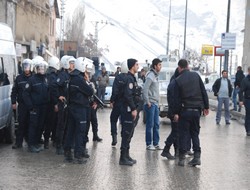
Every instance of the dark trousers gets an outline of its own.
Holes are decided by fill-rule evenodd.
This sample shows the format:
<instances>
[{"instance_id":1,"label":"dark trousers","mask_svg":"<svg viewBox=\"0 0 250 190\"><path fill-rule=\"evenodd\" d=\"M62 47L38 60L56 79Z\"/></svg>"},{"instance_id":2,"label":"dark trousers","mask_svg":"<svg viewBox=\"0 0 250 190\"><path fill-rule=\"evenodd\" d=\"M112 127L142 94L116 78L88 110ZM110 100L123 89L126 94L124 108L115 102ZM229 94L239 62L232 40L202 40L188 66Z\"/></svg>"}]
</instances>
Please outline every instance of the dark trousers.
<instances>
[{"instance_id":1,"label":"dark trousers","mask_svg":"<svg viewBox=\"0 0 250 190\"><path fill-rule=\"evenodd\" d=\"M46 124L45 122L44 137L45 141L49 141L49 139L52 132L52 138L53 142L55 139L55 135L57 119L57 112L54 111L54 106L53 104L49 104L48 106L47 113Z\"/></svg>"},{"instance_id":2,"label":"dark trousers","mask_svg":"<svg viewBox=\"0 0 250 190\"><path fill-rule=\"evenodd\" d=\"M245 112L246 112L245 115L245 126L246 132L250 132L250 99L246 99L244 100Z\"/></svg>"},{"instance_id":3,"label":"dark trousers","mask_svg":"<svg viewBox=\"0 0 250 190\"><path fill-rule=\"evenodd\" d=\"M198 111L184 111L180 114L179 125L179 150L181 154L185 154L189 147L190 138L191 138L193 145L193 151L195 152L199 152L201 151L199 138L200 126L200 112Z\"/></svg>"},{"instance_id":4,"label":"dark trousers","mask_svg":"<svg viewBox=\"0 0 250 190\"><path fill-rule=\"evenodd\" d=\"M171 120L171 131L165 142L166 146L171 147L169 146L174 145L174 148L177 149L179 148L179 133L178 122L173 122L175 121Z\"/></svg>"},{"instance_id":5,"label":"dark trousers","mask_svg":"<svg viewBox=\"0 0 250 190\"><path fill-rule=\"evenodd\" d=\"M18 145L22 145L24 137L26 139L28 139L28 135L29 119L29 111L27 107L24 103L19 103L18 106L18 120L19 124L17 129L16 138L16 144Z\"/></svg>"},{"instance_id":6,"label":"dark trousers","mask_svg":"<svg viewBox=\"0 0 250 190\"><path fill-rule=\"evenodd\" d=\"M111 135L117 135L117 122L121 114L121 103L115 103L113 106L110 116L111 130Z\"/></svg>"},{"instance_id":7,"label":"dark trousers","mask_svg":"<svg viewBox=\"0 0 250 190\"><path fill-rule=\"evenodd\" d=\"M74 149L75 155L82 155L82 152L83 154L85 150L86 140L85 134L87 121L87 108L81 106L75 105L69 107L68 118L68 128L64 146L65 151L66 150L71 150L73 143L74 145Z\"/></svg>"},{"instance_id":8,"label":"dark trousers","mask_svg":"<svg viewBox=\"0 0 250 190\"><path fill-rule=\"evenodd\" d=\"M122 136L121 146L121 150L126 150L130 148L130 143L133 136L135 123L134 122L131 112L127 112L126 108L124 107L122 107L121 117L122 125L121 138Z\"/></svg>"},{"instance_id":9,"label":"dark trousers","mask_svg":"<svg viewBox=\"0 0 250 190\"><path fill-rule=\"evenodd\" d=\"M56 144L57 148L58 148L62 147L65 131L67 120L68 114L67 116L67 111L68 110L64 109L64 104L61 102L59 102L58 105L57 121L56 132Z\"/></svg>"},{"instance_id":10,"label":"dark trousers","mask_svg":"<svg viewBox=\"0 0 250 190\"><path fill-rule=\"evenodd\" d=\"M103 86L100 87L99 85L98 92L98 96L104 103L104 99L106 88L107 87L101 87Z\"/></svg>"},{"instance_id":11,"label":"dark trousers","mask_svg":"<svg viewBox=\"0 0 250 190\"><path fill-rule=\"evenodd\" d=\"M98 129L97 111L97 109L93 109L92 107L88 109L87 112L87 116L88 120L87 118L86 133L86 138L88 138L88 134L90 127L90 123L92 126L92 131L95 137L97 135Z\"/></svg>"},{"instance_id":12,"label":"dark trousers","mask_svg":"<svg viewBox=\"0 0 250 190\"><path fill-rule=\"evenodd\" d=\"M41 136L41 132L43 129L44 128L47 111L47 105L42 105L34 108L34 111L30 112L29 129L29 134L28 141L29 146L33 145L37 145L39 143Z\"/></svg>"}]
</instances>

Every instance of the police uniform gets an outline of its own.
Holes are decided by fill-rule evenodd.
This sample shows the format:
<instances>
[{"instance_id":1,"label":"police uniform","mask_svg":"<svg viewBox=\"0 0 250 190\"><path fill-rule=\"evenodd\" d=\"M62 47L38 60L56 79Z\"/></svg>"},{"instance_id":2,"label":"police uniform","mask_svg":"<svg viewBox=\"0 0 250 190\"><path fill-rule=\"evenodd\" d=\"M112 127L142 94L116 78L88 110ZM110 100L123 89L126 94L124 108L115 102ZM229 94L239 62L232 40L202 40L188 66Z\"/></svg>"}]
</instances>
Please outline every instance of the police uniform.
<instances>
[{"instance_id":1,"label":"police uniform","mask_svg":"<svg viewBox=\"0 0 250 190\"><path fill-rule=\"evenodd\" d=\"M59 72L56 81L56 85L58 86L54 89L57 89L57 95L56 95L58 102L57 124L56 129L56 153L59 154L63 154L62 143L63 145L63 139L66 129L67 125L66 124L67 112L66 110L67 106L67 102L63 102L58 98L61 96L66 98L67 96L67 85L69 81L69 74L67 70L63 69L60 71Z\"/></svg>"},{"instance_id":2,"label":"police uniform","mask_svg":"<svg viewBox=\"0 0 250 190\"><path fill-rule=\"evenodd\" d=\"M22 95L25 88L25 86L28 80L31 76L31 74L29 75L28 76L23 73L16 77L16 79L12 88L11 96L11 100L12 104L16 104L17 101L18 105L18 109L17 107L18 115L18 120L19 124L17 130L16 137L16 141L15 146L12 147L14 148L18 148L22 147L23 139L24 137L28 142L28 136L29 116L29 111L27 107L24 103L24 101Z\"/></svg>"},{"instance_id":3,"label":"police uniform","mask_svg":"<svg viewBox=\"0 0 250 190\"><path fill-rule=\"evenodd\" d=\"M69 96L68 100L69 104L68 123L68 128L64 146L65 154L65 160L71 163L72 159L71 150L73 143L74 145L74 153L76 160L79 164L83 163L82 156L86 150L86 138L85 134L87 119L87 109L89 109L89 97L93 95L93 90L86 82L83 76L83 73L76 69L70 73L69 89Z\"/></svg>"},{"instance_id":4,"label":"police uniform","mask_svg":"<svg viewBox=\"0 0 250 190\"><path fill-rule=\"evenodd\" d=\"M93 137L93 141L101 142L102 140L98 135L98 127L97 112L97 108L95 109L92 107L95 102L95 100L91 98L90 101L90 107L87 111L87 117L88 115L86 130L86 137L87 141L89 140L88 135L88 134L90 127L90 122L92 126ZM88 83L91 88L93 88L94 92L96 91L95 88L94 82L88 82L90 83ZM91 80L93 81L93 79Z\"/></svg>"},{"instance_id":5,"label":"police uniform","mask_svg":"<svg viewBox=\"0 0 250 190\"><path fill-rule=\"evenodd\" d=\"M188 143L191 137L193 145L194 155L194 159L188 163L191 165L200 165L200 157L201 151L199 138L200 126L200 117L202 109L208 109L209 107L208 97L203 83L199 75L195 72L191 72L185 68L180 74L180 76L176 78L173 82L174 94L174 99L170 102L170 106L174 107L173 113L179 115L179 155L179 161L178 165L184 166L185 154L188 149Z\"/></svg>"},{"instance_id":6,"label":"police uniform","mask_svg":"<svg viewBox=\"0 0 250 190\"><path fill-rule=\"evenodd\" d=\"M112 140L112 144L113 146L117 144L117 123L118 119L121 114L121 107L123 102L122 97L123 97L124 89L126 83L127 73L122 73L120 74L119 74L115 77L112 88L112 93L111 97L110 102L113 103L113 107L110 116L111 130Z\"/></svg>"},{"instance_id":7,"label":"police uniform","mask_svg":"<svg viewBox=\"0 0 250 190\"><path fill-rule=\"evenodd\" d=\"M57 80L58 77L56 72L54 68L50 68L49 66L49 69L47 71L48 87L49 91L49 102L47 111L47 115L45 127L44 132L44 148L47 149L49 148L49 139L52 132L52 136L51 139L55 142L56 124L57 118L57 114L55 111L55 105L57 105L57 87L55 84Z\"/></svg>"},{"instance_id":8,"label":"police uniform","mask_svg":"<svg viewBox=\"0 0 250 190\"><path fill-rule=\"evenodd\" d=\"M132 159L129 155L130 142L134 132L134 127L135 127L138 120L134 120L132 116L131 112L137 109L138 103L139 103L138 98L136 95L136 91L138 86L137 83L135 76L130 72L128 72L125 86L124 91L123 101L121 109L121 113L122 129L121 133L122 137L121 146L121 151L120 164L123 165L133 165L137 161Z\"/></svg>"},{"instance_id":9,"label":"police uniform","mask_svg":"<svg viewBox=\"0 0 250 190\"><path fill-rule=\"evenodd\" d=\"M33 76L29 78L25 86L25 89L23 93L23 100L27 107L30 112L29 133L29 138L28 136L29 142L28 141L29 149L32 152L38 152L41 150L39 146L39 141L41 138L43 128L44 128L48 104L49 102L49 95L48 82L46 76L47 75L38 74L34 74Z\"/></svg>"}]
</instances>

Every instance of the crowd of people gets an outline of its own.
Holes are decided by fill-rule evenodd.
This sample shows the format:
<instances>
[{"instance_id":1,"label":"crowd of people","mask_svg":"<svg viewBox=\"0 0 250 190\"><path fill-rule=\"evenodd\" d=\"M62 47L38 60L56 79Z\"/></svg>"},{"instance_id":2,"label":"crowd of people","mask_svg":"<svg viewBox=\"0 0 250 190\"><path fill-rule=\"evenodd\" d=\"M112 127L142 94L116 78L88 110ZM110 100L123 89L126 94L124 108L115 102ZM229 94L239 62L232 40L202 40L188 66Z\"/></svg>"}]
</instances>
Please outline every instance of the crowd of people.
<instances>
[{"instance_id":1,"label":"crowd of people","mask_svg":"<svg viewBox=\"0 0 250 190\"><path fill-rule=\"evenodd\" d=\"M83 57L76 58L65 55L60 60L56 57L52 57L46 62L43 58L38 56L32 60L26 58L22 63L22 73L16 77L11 93L12 109L18 111L18 120L19 124L16 134L16 141L12 148L18 149L23 147L23 140L27 142L29 152L36 153L49 148L49 141L52 140L56 150L56 154L64 156L66 162L74 162L80 164L86 163L89 156L86 145L89 140L88 134L91 123L93 134L93 141L101 142L98 132L97 110L100 106L100 102L104 101L105 89L109 83L109 76L102 65L100 74L96 77L94 66L91 59ZM152 62L150 69L147 73L142 69L140 76L143 82L143 90L137 83L136 74L139 68L138 60L130 58L120 66L115 74L110 103L111 108L110 121L112 141L111 146L117 146L117 123L120 118L121 130L120 165L133 166L137 161L130 156L130 143L139 119L139 114L143 109L146 114L146 121L145 138L146 150L162 150L161 156L171 159L179 158L178 166L185 166L185 156L192 146L194 153L194 157L188 164L192 166L200 165L201 150L199 137L200 129L200 116L209 114L209 100L203 82L198 74L189 70L187 60L183 59L179 60L175 73L172 77L167 89L168 111L168 117L171 121L171 132L166 139L164 149L159 146L160 137L159 132L160 125L159 120L159 76L162 66L162 61L156 57ZM214 83L213 90L218 99L218 108L216 116L216 123L219 124L221 119L221 108L223 103L225 108L225 121L229 126L229 99L232 93L231 83L227 78L227 71L223 70L222 77ZM242 103L244 94L246 111L246 120L245 124L247 135L250 135L249 107L250 91L250 67L249 74L246 78L241 77L242 82L237 81L234 91L239 94L240 107ZM170 148L173 144L175 155L170 154Z\"/></svg>"}]
</instances>

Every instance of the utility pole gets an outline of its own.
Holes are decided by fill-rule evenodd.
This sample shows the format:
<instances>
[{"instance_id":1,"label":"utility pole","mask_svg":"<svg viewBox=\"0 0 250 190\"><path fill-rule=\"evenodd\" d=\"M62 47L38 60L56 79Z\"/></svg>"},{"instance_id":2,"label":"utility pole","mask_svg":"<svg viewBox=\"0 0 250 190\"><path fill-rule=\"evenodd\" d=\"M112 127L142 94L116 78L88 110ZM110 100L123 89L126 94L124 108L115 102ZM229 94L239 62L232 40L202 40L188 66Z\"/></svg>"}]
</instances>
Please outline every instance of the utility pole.
<instances>
[{"instance_id":1,"label":"utility pole","mask_svg":"<svg viewBox=\"0 0 250 190\"><path fill-rule=\"evenodd\" d=\"M64 8L65 4L65 0L61 0L61 18L60 33L60 56L61 58L64 54L64 20L65 6Z\"/></svg>"},{"instance_id":2,"label":"utility pole","mask_svg":"<svg viewBox=\"0 0 250 190\"><path fill-rule=\"evenodd\" d=\"M169 16L168 27L167 38L166 51L166 55L170 54L169 53L169 43L170 33L170 29L171 15L171 0L170 0L169 7Z\"/></svg>"},{"instance_id":3,"label":"utility pole","mask_svg":"<svg viewBox=\"0 0 250 190\"><path fill-rule=\"evenodd\" d=\"M227 34L229 31L230 17L230 8L231 0L228 0L228 3L227 16L226 31ZM228 64L229 50L225 50L225 55L224 66L224 70L228 71Z\"/></svg>"},{"instance_id":4,"label":"utility pole","mask_svg":"<svg viewBox=\"0 0 250 190\"><path fill-rule=\"evenodd\" d=\"M186 48L186 32L187 18L187 12L188 0L186 0L185 14L185 18L184 31L184 38L183 49L185 52Z\"/></svg>"}]
</instances>

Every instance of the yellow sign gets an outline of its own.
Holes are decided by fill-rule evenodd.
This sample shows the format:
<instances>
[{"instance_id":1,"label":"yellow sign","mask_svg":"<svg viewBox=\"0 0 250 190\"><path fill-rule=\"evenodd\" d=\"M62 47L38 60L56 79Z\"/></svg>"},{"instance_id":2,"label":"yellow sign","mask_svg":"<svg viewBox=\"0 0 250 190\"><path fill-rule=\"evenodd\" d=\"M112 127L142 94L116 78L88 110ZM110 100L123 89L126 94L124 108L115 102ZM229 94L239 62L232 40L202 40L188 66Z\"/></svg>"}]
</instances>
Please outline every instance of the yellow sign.
<instances>
[{"instance_id":1,"label":"yellow sign","mask_svg":"<svg viewBox=\"0 0 250 190\"><path fill-rule=\"evenodd\" d=\"M214 48L212 45L202 45L202 55L204 55L213 56L213 52Z\"/></svg>"}]
</instances>

